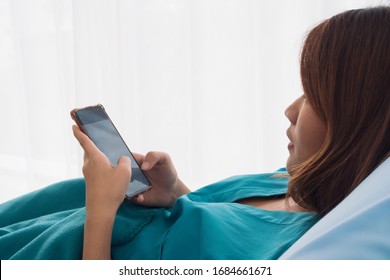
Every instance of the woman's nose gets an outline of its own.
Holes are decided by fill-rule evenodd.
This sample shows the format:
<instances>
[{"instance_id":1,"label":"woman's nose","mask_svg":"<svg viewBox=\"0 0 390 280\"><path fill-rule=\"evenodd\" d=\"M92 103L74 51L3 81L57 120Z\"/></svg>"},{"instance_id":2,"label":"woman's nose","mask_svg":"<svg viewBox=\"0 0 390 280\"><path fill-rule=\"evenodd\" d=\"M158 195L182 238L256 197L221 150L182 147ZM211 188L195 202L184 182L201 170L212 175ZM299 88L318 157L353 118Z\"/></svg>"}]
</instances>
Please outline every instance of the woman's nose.
<instances>
[{"instance_id":1,"label":"woman's nose","mask_svg":"<svg viewBox=\"0 0 390 280\"><path fill-rule=\"evenodd\" d=\"M293 112L292 103L291 105L287 107L285 111L285 115L290 122L291 124L295 124L297 118L296 116L297 114Z\"/></svg>"},{"instance_id":2,"label":"woman's nose","mask_svg":"<svg viewBox=\"0 0 390 280\"><path fill-rule=\"evenodd\" d=\"M299 98L296 100L286 108L285 113L285 115L291 123L291 124L295 125L299 114L299 110L300 106L299 106L301 99L302 98Z\"/></svg>"}]
</instances>

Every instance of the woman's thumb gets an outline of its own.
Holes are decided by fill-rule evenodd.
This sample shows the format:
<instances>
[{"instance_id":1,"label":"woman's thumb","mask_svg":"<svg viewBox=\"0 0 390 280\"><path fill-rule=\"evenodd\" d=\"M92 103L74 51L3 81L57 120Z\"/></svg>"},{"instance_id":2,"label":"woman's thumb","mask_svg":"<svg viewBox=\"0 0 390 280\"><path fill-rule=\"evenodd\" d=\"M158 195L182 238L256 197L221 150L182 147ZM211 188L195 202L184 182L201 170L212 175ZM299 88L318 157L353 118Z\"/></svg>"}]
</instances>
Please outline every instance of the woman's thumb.
<instances>
[{"instance_id":1,"label":"woman's thumb","mask_svg":"<svg viewBox=\"0 0 390 280\"><path fill-rule=\"evenodd\" d=\"M130 158L126 156L122 156L118 161L118 163L116 168L118 171L119 172L124 174L127 176L128 176L130 182L131 174L131 162Z\"/></svg>"}]
</instances>

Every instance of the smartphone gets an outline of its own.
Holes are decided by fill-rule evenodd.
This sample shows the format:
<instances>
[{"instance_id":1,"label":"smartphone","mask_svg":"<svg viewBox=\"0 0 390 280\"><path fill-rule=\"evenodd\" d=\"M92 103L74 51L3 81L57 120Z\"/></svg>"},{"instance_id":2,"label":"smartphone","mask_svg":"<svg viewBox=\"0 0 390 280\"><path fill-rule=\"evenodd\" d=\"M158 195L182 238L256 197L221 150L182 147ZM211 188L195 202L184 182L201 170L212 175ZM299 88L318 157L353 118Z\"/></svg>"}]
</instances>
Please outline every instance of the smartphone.
<instances>
[{"instance_id":1,"label":"smartphone","mask_svg":"<svg viewBox=\"0 0 390 280\"><path fill-rule=\"evenodd\" d=\"M151 184L145 175L113 123L102 105L98 103L98 105L77 109L73 109L71 112L71 117L79 127L94 143L107 157L113 166L116 167L119 159L122 156L126 156L130 158L131 162L132 176L125 197L130 198L151 189Z\"/></svg>"}]
</instances>

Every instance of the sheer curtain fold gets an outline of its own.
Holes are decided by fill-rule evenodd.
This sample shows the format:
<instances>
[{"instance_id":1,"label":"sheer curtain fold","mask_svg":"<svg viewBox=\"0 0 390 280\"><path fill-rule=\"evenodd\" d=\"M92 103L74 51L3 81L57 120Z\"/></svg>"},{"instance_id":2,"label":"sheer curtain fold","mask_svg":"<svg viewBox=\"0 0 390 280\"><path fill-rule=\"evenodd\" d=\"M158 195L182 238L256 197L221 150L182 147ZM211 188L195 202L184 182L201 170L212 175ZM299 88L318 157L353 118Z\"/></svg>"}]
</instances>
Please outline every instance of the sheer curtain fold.
<instances>
[{"instance_id":1,"label":"sheer curtain fold","mask_svg":"<svg viewBox=\"0 0 390 280\"><path fill-rule=\"evenodd\" d=\"M82 152L72 135L69 111L73 108L99 103L103 104L132 150L141 154L151 150L161 150L170 153L181 177L193 189L234 174L272 171L284 165L287 156L285 131L289 125L283 114L284 108L301 93L298 69L298 58L302 40L307 30L317 22L343 10L379 4L384 1L322 1L301 0L297 1L227 0L152 0L148 1L126 0L0 0L0 97L1 136L0 141L0 202L60 180L81 176Z\"/></svg>"}]
</instances>

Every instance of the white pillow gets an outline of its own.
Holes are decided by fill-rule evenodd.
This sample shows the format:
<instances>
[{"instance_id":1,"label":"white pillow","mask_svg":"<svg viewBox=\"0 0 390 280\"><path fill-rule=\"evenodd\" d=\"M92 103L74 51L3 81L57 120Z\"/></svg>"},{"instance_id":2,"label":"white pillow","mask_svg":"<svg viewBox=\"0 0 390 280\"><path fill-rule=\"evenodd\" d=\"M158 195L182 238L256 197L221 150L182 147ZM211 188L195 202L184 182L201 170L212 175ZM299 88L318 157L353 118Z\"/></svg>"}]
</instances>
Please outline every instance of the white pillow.
<instances>
[{"instance_id":1,"label":"white pillow","mask_svg":"<svg viewBox=\"0 0 390 280\"><path fill-rule=\"evenodd\" d=\"M336 207L324 217L308 231L278 259L348 259L352 260L357 259L390 259L390 158L389 158L379 166L348 196Z\"/></svg>"}]
</instances>

